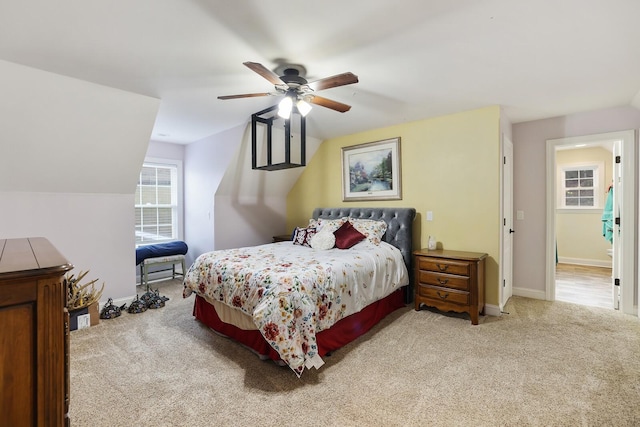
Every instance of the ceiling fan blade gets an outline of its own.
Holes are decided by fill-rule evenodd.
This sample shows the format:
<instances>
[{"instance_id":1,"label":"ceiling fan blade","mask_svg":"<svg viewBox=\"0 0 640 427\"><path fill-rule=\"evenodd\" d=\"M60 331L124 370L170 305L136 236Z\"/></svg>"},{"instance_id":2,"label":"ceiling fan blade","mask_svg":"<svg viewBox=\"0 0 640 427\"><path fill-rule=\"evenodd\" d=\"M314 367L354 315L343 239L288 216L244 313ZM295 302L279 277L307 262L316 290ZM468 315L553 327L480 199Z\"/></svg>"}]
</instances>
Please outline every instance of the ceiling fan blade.
<instances>
[{"instance_id":1,"label":"ceiling fan blade","mask_svg":"<svg viewBox=\"0 0 640 427\"><path fill-rule=\"evenodd\" d=\"M318 96L314 96L308 101L311 103L325 107L342 113L346 112L350 110L351 106L332 100L322 97Z\"/></svg>"},{"instance_id":2,"label":"ceiling fan blade","mask_svg":"<svg viewBox=\"0 0 640 427\"><path fill-rule=\"evenodd\" d=\"M318 91L335 87L358 83L358 77L351 72L347 72L341 74L317 80L313 82L308 83L309 88L315 91Z\"/></svg>"},{"instance_id":3,"label":"ceiling fan blade","mask_svg":"<svg viewBox=\"0 0 640 427\"><path fill-rule=\"evenodd\" d=\"M285 84L278 75L261 64L253 62L244 62L243 64L275 85L281 85Z\"/></svg>"},{"instance_id":4,"label":"ceiling fan blade","mask_svg":"<svg viewBox=\"0 0 640 427\"><path fill-rule=\"evenodd\" d=\"M223 100L233 99L242 98L256 97L267 96L271 95L271 93L252 93L248 94L231 95L223 96L219 96L216 98Z\"/></svg>"}]
</instances>

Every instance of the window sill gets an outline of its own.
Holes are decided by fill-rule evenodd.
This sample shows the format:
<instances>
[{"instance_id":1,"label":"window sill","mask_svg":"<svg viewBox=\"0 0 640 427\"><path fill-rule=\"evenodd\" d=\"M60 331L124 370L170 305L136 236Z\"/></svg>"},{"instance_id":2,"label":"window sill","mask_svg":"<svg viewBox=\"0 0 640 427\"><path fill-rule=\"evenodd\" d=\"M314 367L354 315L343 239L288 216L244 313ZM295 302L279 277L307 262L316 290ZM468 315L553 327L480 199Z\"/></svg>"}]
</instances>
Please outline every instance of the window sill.
<instances>
[{"instance_id":1,"label":"window sill","mask_svg":"<svg viewBox=\"0 0 640 427\"><path fill-rule=\"evenodd\" d=\"M556 208L556 213L561 214L602 214L603 210L602 208Z\"/></svg>"}]
</instances>

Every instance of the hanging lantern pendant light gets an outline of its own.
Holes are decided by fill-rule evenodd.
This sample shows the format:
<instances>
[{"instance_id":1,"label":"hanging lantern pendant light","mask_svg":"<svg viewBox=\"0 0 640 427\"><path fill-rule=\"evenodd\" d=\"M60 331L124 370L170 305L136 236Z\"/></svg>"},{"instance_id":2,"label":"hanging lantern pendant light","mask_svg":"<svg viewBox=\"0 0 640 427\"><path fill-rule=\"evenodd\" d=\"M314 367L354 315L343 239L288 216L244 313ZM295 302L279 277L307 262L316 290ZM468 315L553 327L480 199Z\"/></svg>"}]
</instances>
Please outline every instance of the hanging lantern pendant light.
<instances>
[{"instance_id":1,"label":"hanging lantern pendant light","mask_svg":"<svg viewBox=\"0 0 640 427\"><path fill-rule=\"evenodd\" d=\"M306 119L302 112L305 109L304 104L308 104L304 100L299 100L294 105L294 99L288 96L278 104L256 113L252 114L252 118L251 122L252 128L252 169L272 171L277 170L301 167L306 165ZM284 148L284 161L278 163L274 163L273 154L275 121L284 120L284 144L275 144ZM299 163L292 162L291 156L291 143L294 138L291 127L293 121L299 122L300 158ZM261 142L263 149L261 149L263 156L258 156L258 126L263 127L264 131L259 133L266 138ZM266 159L266 164L258 165L258 157L264 160ZM276 136L283 131L275 132ZM305 110L308 113L310 107Z\"/></svg>"}]
</instances>

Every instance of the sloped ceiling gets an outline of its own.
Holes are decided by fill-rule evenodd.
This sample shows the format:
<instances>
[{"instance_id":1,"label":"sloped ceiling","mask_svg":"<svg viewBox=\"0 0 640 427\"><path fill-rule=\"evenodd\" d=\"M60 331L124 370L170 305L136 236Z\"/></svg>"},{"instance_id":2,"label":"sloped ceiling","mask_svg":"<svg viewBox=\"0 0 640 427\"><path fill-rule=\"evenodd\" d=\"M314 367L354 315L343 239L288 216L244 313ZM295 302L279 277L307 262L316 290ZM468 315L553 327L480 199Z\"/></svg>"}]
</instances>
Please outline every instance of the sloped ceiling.
<instances>
[{"instance_id":1,"label":"sloped ceiling","mask_svg":"<svg viewBox=\"0 0 640 427\"><path fill-rule=\"evenodd\" d=\"M160 102L156 99L0 60L0 191L133 194Z\"/></svg>"},{"instance_id":2,"label":"sloped ceiling","mask_svg":"<svg viewBox=\"0 0 640 427\"><path fill-rule=\"evenodd\" d=\"M497 0L330 0L320 1L246 0L138 0L134 1L68 0L61 2L8 0L0 3L0 59L156 98L162 100L152 139L186 144L247 122L249 115L278 102L274 97L220 101L218 95L272 91L271 84L242 65L244 61L259 62L272 69L283 62L304 64L309 81L348 71L360 76L358 84L323 91L321 95L352 105L351 111L343 114L315 106L308 119L308 134L319 139L491 105L502 105L506 116L514 123L590 110L631 104L640 90L640 0L547 0L529 1Z\"/></svg>"}]
</instances>

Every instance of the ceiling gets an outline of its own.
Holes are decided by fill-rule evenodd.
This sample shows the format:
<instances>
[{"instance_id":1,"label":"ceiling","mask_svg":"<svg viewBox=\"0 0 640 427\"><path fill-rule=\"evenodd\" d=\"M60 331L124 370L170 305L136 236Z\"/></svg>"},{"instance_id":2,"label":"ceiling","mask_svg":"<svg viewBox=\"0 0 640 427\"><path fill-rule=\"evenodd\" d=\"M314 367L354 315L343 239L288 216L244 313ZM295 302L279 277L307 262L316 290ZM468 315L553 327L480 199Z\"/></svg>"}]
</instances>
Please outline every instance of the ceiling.
<instances>
[{"instance_id":1,"label":"ceiling","mask_svg":"<svg viewBox=\"0 0 640 427\"><path fill-rule=\"evenodd\" d=\"M246 61L258 62L273 70L284 62L304 64L309 81L349 71L359 76L359 83L322 91L319 95L353 106L349 112L340 113L316 105L307 118L307 134L320 139L497 104L513 123L623 105L640 105L640 0L545 0L529 1L499 0L336 0L311 1L253 0L64 0L3 0L0 4L0 59L160 99L161 103L152 136L154 140L186 144L250 121L250 115L279 101L276 97L217 100L218 95L273 91L273 85L241 64Z\"/></svg>"}]
</instances>

